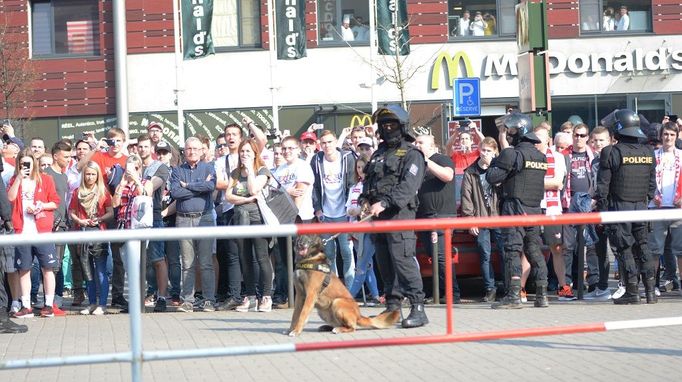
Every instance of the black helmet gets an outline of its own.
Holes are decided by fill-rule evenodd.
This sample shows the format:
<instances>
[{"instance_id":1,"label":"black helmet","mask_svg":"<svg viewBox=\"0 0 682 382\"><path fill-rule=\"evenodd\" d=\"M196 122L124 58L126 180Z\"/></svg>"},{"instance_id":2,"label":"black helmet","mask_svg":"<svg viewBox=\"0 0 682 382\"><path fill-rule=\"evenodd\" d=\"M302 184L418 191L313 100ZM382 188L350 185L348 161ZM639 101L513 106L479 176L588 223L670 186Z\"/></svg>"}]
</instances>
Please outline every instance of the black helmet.
<instances>
[{"instance_id":1,"label":"black helmet","mask_svg":"<svg viewBox=\"0 0 682 382\"><path fill-rule=\"evenodd\" d=\"M621 136L636 138L642 138L646 139L647 137L640 128L640 118L635 112L629 109L616 109L601 120L602 125L607 127L613 130L616 137Z\"/></svg>"},{"instance_id":2,"label":"black helmet","mask_svg":"<svg viewBox=\"0 0 682 382\"><path fill-rule=\"evenodd\" d=\"M402 134L408 141L414 141L414 137L410 135L408 130L409 120L409 114L401 106L395 105L387 105L379 108L372 114L372 122L377 124L380 129L381 122L388 121L396 121L400 125Z\"/></svg>"},{"instance_id":3,"label":"black helmet","mask_svg":"<svg viewBox=\"0 0 682 382\"><path fill-rule=\"evenodd\" d=\"M517 129L517 137L525 139L533 143L540 143L540 139L533 133L532 128L532 121L530 117L525 114L518 112L513 112L507 116L504 121L504 125L507 129L512 128Z\"/></svg>"}]
</instances>

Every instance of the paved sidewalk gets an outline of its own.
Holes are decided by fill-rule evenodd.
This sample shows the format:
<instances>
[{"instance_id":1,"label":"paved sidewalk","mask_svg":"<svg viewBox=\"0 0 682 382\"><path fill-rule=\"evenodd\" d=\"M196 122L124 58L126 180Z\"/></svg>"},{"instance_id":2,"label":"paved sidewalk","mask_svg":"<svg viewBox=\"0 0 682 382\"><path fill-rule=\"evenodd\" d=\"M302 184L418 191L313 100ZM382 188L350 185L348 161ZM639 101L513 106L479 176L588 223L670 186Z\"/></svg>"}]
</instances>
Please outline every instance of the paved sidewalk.
<instances>
[{"instance_id":1,"label":"paved sidewalk","mask_svg":"<svg viewBox=\"0 0 682 382\"><path fill-rule=\"evenodd\" d=\"M578 378L599 381L630 380L643 377L648 380L679 379L682 375L682 327L669 327L467 343L389 347L183 360L145 363L143 374L145 381L221 380L258 381L374 380L379 381L450 381L454 378L470 381L506 380L574 380ZM415 329L364 330L344 335L315 332L321 321L314 313L301 338L292 339L282 334L288 327L293 310L276 310L271 313L240 313L234 312L145 314L143 318L144 350L187 349L205 347L237 346L432 335L445 334L445 307L428 305L427 310L431 323L426 327ZM129 351L129 316L122 314L109 314L101 317L71 315L63 318L25 320L29 327L27 335L0 335L0 356L2 360ZM532 308L532 301L524 310L500 311L490 309L488 304L476 303L457 305L454 311L455 332L467 332L564 325L617 320L682 316L682 297L676 294L662 298L658 305L615 306L611 303L555 302L547 309ZM106 364L102 365L0 371L0 381L130 381L129 364ZM364 315L377 314L382 308L362 308Z\"/></svg>"}]
</instances>

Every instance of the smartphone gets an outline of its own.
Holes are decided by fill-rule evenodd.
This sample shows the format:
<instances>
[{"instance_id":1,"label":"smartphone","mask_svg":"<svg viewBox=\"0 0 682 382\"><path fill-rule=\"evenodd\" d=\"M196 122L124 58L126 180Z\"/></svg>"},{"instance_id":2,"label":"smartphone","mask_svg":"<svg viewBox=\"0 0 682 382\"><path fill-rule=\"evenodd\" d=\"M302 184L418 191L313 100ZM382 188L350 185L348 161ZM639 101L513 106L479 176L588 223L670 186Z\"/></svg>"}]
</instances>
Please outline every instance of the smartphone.
<instances>
[{"instance_id":1,"label":"smartphone","mask_svg":"<svg viewBox=\"0 0 682 382\"><path fill-rule=\"evenodd\" d=\"M113 139L107 138L104 140L107 145L109 146L113 146L115 145L115 141Z\"/></svg>"},{"instance_id":2,"label":"smartphone","mask_svg":"<svg viewBox=\"0 0 682 382\"><path fill-rule=\"evenodd\" d=\"M21 165L22 169L30 169L31 166L30 163L26 162L22 162Z\"/></svg>"},{"instance_id":3,"label":"smartphone","mask_svg":"<svg viewBox=\"0 0 682 382\"><path fill-rule=\"evenodd\" d=\"M671 114L670 116L669 114L669 117L670 121L675 122L678 120L678 115Z\"/></svg>"}]
</instances>

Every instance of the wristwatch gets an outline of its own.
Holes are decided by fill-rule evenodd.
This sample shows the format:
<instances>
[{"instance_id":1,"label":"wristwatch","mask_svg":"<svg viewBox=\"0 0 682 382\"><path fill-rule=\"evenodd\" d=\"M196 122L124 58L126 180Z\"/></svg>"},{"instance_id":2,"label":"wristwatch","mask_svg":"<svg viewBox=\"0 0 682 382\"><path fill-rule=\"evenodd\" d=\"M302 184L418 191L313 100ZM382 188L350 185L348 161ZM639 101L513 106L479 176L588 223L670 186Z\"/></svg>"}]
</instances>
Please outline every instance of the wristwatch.
<instances>
[{"instance_id":1,"label":"wristwatch","mask_svg":"<svg viewBox=\"0 0 682 382\"><path fill-rule=\"evenodd\" d=\"M388 208L388 204L384 201L382 200L380 201L380 205L384 208Z\"/></svg>"}]
</instances>

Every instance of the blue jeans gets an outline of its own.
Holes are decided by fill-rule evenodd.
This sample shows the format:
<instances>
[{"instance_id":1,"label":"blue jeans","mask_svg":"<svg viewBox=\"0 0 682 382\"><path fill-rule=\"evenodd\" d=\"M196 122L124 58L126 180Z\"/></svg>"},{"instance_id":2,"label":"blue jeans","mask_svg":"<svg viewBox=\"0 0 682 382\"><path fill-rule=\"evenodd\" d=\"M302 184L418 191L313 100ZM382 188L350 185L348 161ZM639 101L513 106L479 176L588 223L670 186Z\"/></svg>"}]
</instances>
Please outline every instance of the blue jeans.
<instances>
[{"instance_id":1,"label":"blue jeans","mask_svg":"<svg viewBox=\"0 0 682 382\"><path fill-rule=\"evenodd\" d=\"M96 305L106 306L109 292L109 282L107 272L107 266L108 252L105 251L103 255L96 257L90 257L88 260L94 280L87 281L87 291L89 303L91 305ZM99 303L97 300L97 291L99 291Z\"/></svg>"},{"instance_id":2,"label":"blue jeans","mask_svg":"<svg viewBox=\"0 0 682 382\"><path fill-rule=\"evenodd\" d=\"M181 269L179 247L179 242L175 240L167 240L165 243L165 251L168 264L169 279L170 285L169 293L171 297L179 297L181 292ZM171 221L164 222L164 227L171 227L175 226L174 219Z\"/></svg>"},{"instance_id":3,"label":"blue jeans","mask_svg":"<svg viewBox=\"0 0 682 382\"><path fill-rule=\"evenodd\" d=\"M652 230L649 234L649 238L648 243L652 256L657 259L661 256L665 267L664 280L670 280L677 284L679 283L676 272L677 264L676 259L682 255L682 221L654 221L652 224ZM664 250L667 246L671 250ZM669 238L669 244L667 241Z\"/></svg>"},{"instance_id":4,"label":"blue jeans","mask_svg":"<svg viewBox=\"0 0 682 382\"><path fill-rule=\"evenodd\" d=\"M326 243L325 248L325 252L327 255L331 264L332 271L338 275L336 263L336 246L335 241L338 241L343 263L343 274L344 282L347 287L353 284L354 272L355 265L354 262L354 258L349 243L349 235L346 233L340 233L336 240L333 240ZM332 218L324 216L323 223L328 223L347 222L348 218L345 216L336 218ZM329 238L332 235L322 235L323 239Z\"/></svg>"},{"instance_id":5,"label":"blue jeans","mask_svg":"<svg viewBox=\"0 0 682 382\"><path fill-rule=\"evenodd\" d=\"M481 274L483 278L486 290L496 289L495 279L495 275L491 259L491 252L492 248L491 239L491 232L499 253L502 259L504 258L504 243L502 234L499 229L479 229L479 234L476 239L479 251L479 255L481 270Z\"/></svg>"},{"instance_id":6,"label":"blue jeans","mask_svg":"<svg viewBox=\"0 0 682 382\"><path fill-rule=\"evenodd\" d=\"M146 257L147 258L146 265L147 294L150 295L156 293L158 289L156 279L156 275L153 264L159 261L165 261L165 241L149 241L147 246ZM153 222L153 228L163 228L164 226L163 220L155 220Z\"/></svg>"},{"instance_id":7,"label":"blue jeans","mask_svg":"<svg viewBox=\"0 0 682 382\"><path fill-rule=\"evenodd\" d=\"M379 295L376 276L374 272L373 258L375 250L370 234L359 234L357 252L359 256L354 279L350 291L351 295L355 297L361 288L364 282L366 281L372 297L378 297Z\"/></svg>"}]
</instances>

